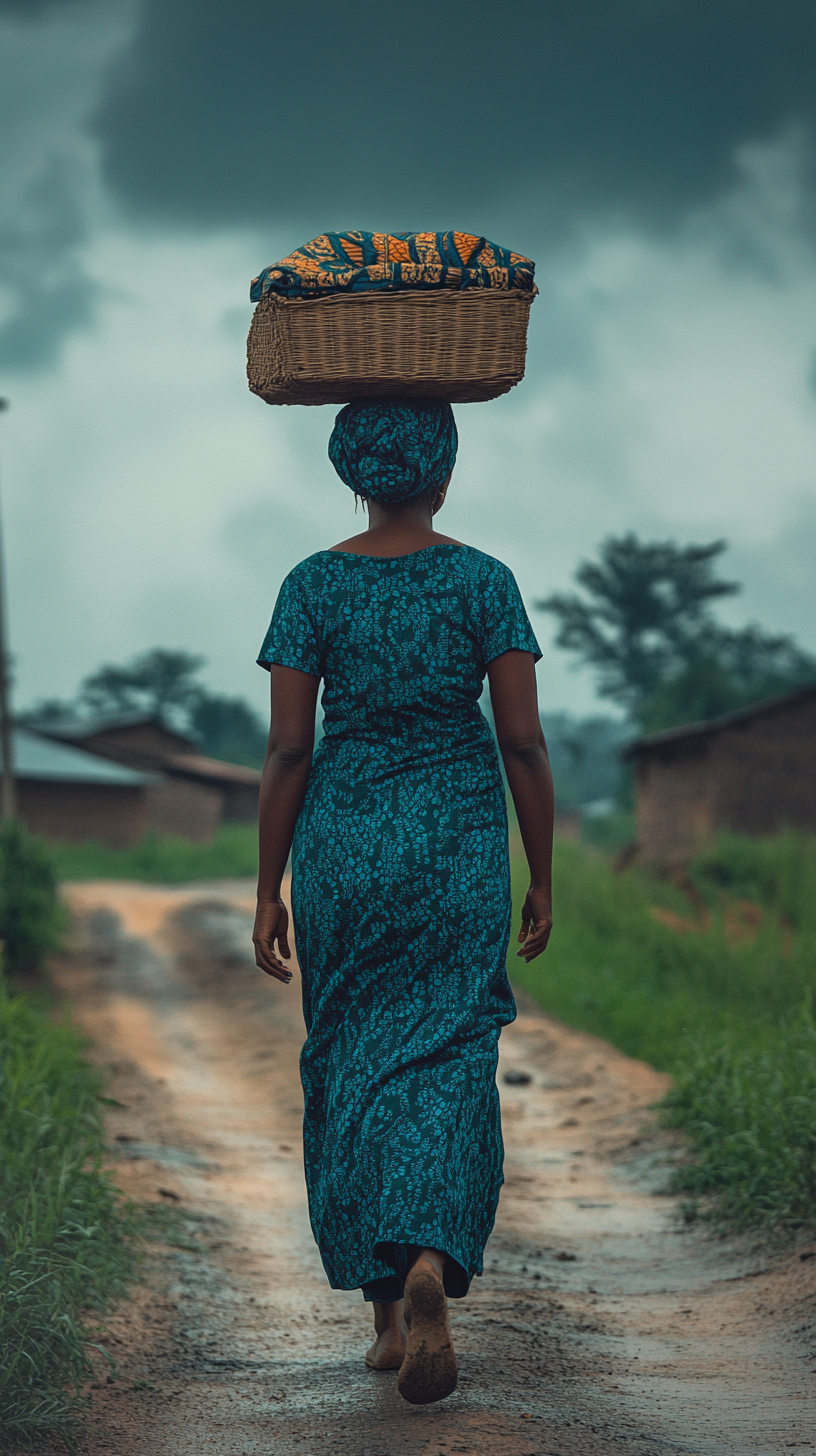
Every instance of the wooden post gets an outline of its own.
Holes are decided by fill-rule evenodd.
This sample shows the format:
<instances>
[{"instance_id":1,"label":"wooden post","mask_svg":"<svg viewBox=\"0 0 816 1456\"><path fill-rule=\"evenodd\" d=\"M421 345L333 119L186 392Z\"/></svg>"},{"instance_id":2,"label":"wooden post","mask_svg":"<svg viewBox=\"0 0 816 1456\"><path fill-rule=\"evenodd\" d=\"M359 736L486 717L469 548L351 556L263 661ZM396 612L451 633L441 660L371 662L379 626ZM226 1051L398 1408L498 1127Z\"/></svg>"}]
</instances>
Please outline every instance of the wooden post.
<instances>
[{"instance_id":1,"label":"wooden post","mask_svg":"<svg viewBox=\"0 0 816 1456\"><path fill-rule=\"evenodd\" d=\"M8 643L4 561L2 528L2 517L0 512L0 755L2 759L2 770L0 778L0 822L16 819L16 800L13 753L12 723L10 713L11 677ZM8 409L8 400L0 398L0 412Z\"/></svg>"}]
</instances>

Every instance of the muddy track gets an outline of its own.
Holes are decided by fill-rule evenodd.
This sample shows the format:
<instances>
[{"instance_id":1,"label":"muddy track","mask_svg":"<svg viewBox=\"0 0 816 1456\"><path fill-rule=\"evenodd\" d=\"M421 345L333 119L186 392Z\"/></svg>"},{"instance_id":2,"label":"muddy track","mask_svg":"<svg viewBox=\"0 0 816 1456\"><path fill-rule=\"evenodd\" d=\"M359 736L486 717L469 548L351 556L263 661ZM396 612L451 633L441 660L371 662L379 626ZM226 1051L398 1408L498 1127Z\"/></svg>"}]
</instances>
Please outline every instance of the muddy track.
<instances>
[{"instance_id":1,"label":"muddy track","mask_svg":"<svg viewBox=\"0 0 816 1456\"><path fill-rule=\"evenodd\" d=\"M493 1456L593 1456L603 1452L761 1456L816 1448L816 1260L714 1241L697 1229L683 1231L665 1189L669 1144L648 1111L664 1090L665 1078L593 1038L570 1032L525 1003L517 1022L502 1035L500 1074L508 1175L483 1277L451 1316L462 1376L456 1395L434 1408L409 1407L397 1396L395 1376L365 1369L370 1317L359 1294L329 1292L307 1222L300 1151L301 1096L296 1064L303 1033L296 987L284 988L254 970L249 943L251 886L235 883L168 891L110 883L70 887L77 924L71 953L57 967L58 980L113 1076L110 1139L121 1187L184 1214L183 1246L158 1251L145 1284L109 1321L109 1345L120 1371L112 1383L99 1371L86 1456L251 1456L489 1453ZM530 1081L508 1085L507 1071L528 1073Z\"/></svg>"}]
</instances>

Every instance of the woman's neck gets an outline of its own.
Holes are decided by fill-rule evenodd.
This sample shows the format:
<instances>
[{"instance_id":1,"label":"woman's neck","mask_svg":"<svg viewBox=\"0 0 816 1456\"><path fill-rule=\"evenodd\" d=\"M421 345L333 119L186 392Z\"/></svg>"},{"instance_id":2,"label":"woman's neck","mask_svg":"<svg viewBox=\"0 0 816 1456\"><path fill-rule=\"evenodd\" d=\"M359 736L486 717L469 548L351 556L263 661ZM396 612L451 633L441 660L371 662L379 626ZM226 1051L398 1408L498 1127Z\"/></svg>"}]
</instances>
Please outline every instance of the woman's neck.
<instances>
[{"instance_id":1,"label":"woman's neck","mask_svg":"<svg viewBox=\"0 0 816 1456\"><path fill-rule=\"evenodd\" d=\"M334 546L332 550L372 556L396 556L405 555L439 544L461 544L433 530L433 516L430 506L424 502L387 506L371 501L366 504L369 516L368 530Z\"/></svg>"}]
</instances>

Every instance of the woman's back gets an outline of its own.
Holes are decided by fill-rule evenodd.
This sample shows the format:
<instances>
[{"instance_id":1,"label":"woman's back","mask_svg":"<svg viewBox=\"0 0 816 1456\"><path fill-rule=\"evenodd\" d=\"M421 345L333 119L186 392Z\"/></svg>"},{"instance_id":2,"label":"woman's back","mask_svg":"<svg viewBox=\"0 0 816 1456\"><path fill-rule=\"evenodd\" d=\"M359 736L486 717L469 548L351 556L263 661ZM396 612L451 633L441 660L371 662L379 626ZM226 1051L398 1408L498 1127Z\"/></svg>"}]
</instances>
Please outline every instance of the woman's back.
<instances>
[{"instance_id":1,"label":"woman's back","mask_svg":"<svg viewBox=\"0 0 816 1456\"><path fill-rule=\"evenodd\" d=\"M395 770L447 761L471 750L494 757L490 731L478 705L488 661L512 647L538 652L513 576L503 564L475 549L458 543L433 546L401 556L385 557L324 550L303 561L286 579L259 662L277 661L323 678L324 739L321 753L354 758L356 749L372 771L372 754L382 770L387 759Z\"/></svg>"}]
</instances>

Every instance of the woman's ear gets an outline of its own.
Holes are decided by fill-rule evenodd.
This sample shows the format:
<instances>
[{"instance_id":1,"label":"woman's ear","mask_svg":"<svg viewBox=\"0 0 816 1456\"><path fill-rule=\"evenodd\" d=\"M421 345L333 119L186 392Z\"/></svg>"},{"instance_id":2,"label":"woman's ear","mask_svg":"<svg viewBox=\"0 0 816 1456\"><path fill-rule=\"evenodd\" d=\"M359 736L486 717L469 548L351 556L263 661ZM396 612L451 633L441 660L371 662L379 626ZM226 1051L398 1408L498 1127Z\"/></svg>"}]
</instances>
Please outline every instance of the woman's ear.
<instances>
[{"instance_id":1,"label":"woman's ear","mask_svg":"<svg viewBox=\"0 0 816 1456\"><path fill-rule=\"evenodd\" d=\"M441 509L445 502L447 492L452 474L451 470L437 493L432 506L432 515L434 515Z\"/></svg>"}]
</instances>

